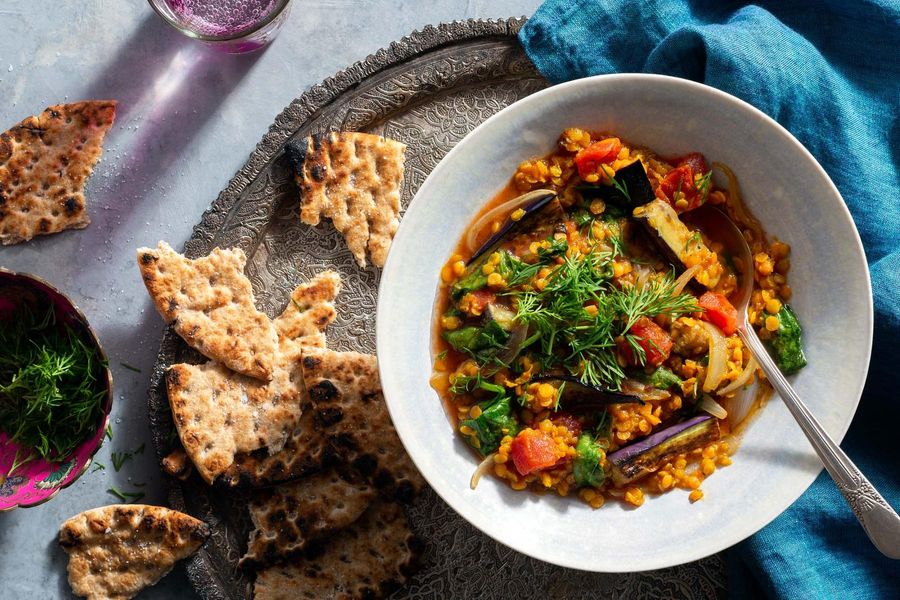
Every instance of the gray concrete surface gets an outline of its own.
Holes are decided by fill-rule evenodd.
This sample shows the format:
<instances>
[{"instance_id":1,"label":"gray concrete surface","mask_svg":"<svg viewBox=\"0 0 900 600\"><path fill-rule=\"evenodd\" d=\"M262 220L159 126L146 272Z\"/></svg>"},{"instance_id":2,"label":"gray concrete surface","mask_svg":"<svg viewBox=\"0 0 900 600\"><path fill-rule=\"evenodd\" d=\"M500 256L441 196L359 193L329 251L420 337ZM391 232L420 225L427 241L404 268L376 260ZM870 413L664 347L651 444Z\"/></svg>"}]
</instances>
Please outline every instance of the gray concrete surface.
<instances>
[{"instance_id":1,"label":"gray concrete surface","mask_svg":"<svg viewBox=\"0 0 900 600\"><path fill-rule=\"evenodd\" d=\"M65 556L54 540L61 521L84 509L117 502L106 490L113 485L130 491L145 483L146 503L164 503L163 484L151 446L146 416L146 386L164 325L147 298L134 262L134 249L163 239L180 248L200 216L241 165L281 109L310 86L423 25L468 18L494 18L531 14L539 0L298 0L281 35L265 51L243 57L220 54L183 37L163 23L142 0L2 0L0 10L0 131L54 103L94 98L119 99L118 120L107 139L105 153L88 186L88 204L93 223L85 230L58 234L0 250L0 266L41 275L67 292L85 312L107 349L115 376L114 437L96 456L108 469L88 474L44 506L0 514L0 599L72 598L65 578ZM195 597L180 566L156 587L141 594L142 600ZM134 450L144 442L147 450L115 472L109 459L110 451ZM140 374L124 368L122 362L139 368Z\"/></svg>"}]
</instances>

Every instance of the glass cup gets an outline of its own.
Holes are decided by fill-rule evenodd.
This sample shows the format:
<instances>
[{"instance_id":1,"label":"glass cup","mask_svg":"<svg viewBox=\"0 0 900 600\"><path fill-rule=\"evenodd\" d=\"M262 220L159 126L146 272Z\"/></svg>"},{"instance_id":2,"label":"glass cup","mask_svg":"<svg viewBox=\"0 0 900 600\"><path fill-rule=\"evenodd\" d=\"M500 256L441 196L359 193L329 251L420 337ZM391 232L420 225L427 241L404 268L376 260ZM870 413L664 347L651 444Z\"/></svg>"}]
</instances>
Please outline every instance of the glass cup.
<instances>
[{"instance_id":1,"label":"glass cup","mask_svg":"<svg viewBox=\"0 0 900 600\"><path fill-rule=\"evenodd\" d=\"M226 52L239 53L251 52L264 46L274 38L287 18L290 10L290 0L149 0L151 7L170 25L183 34Z\"/></svg>"}]
</instances>

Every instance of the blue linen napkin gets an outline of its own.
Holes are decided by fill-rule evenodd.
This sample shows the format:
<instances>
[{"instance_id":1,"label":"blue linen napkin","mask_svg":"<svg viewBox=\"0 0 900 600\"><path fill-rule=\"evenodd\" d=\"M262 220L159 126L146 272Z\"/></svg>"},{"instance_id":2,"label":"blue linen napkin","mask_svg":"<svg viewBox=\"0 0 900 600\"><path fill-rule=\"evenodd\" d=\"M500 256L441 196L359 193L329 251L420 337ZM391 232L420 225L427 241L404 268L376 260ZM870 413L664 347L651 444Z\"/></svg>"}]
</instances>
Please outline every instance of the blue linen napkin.
<instances>
[{"instance_id":1,"label":"blue linen napkin","mask_svg":"<svg viewBox=\"0 0 900 600\"><path fill-rule=\"evenodd\" d=\"M640 72L667 74L702 82L745 100L779 121L811 151L835 182L852 213L864 244L872 279L876 315L872 364L860 408L842 446L894 508L900 508L900 451L895 440L900 432L900 397L896 367L900 359L900 184L900 4L891 0L780 0L749 5L723 0L547 0L524 26L519 39L539 71L554 83L603 73ZM729 591L734 597L821 598L900 598L900 562L888 560L872 546L827 474L823 472L804 495L770 525L729 551ZM852 326L853 315L835 315Z\"/></svg>"}]
</instances>

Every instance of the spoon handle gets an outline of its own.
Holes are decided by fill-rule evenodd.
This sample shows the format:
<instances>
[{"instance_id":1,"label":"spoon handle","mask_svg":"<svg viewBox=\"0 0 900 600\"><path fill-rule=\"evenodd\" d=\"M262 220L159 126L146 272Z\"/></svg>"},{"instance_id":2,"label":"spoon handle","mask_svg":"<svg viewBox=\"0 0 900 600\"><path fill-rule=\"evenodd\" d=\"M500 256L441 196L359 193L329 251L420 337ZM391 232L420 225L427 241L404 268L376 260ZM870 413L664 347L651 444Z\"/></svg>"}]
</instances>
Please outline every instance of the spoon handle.
<instances>
[{"instance_id":1,"label":"spoon handle","mask_svg":"<svg viewBox=\"0 0 900 600\"><path fill-rule=\"evenodd\" d=\"M741 327L738 332L745 345L749 348L769 380L795 418L868 536L877 549L890 558L900 559L900 516L896 513L822 427L793 389L768 353L754 330L747 327Z\"/></svg>"}]
</instances>

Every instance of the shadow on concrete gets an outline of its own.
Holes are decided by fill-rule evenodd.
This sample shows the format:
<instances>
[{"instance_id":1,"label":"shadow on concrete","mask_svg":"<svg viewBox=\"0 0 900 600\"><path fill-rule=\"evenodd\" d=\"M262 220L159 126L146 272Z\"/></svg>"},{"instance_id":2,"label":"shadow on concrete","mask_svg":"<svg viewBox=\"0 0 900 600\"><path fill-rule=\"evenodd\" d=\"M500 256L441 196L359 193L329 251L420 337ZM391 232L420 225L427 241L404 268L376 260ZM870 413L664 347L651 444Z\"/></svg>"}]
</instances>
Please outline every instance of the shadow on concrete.
<instances>
[{"instance_id":1,"label":"shadow on concrete","mask_svg":"<svg viewBox=\"0 0 900 600\"><path fill-rule=\"evenodd\" d=\"M109 62L85 88L85 98L113 98L119 101L116 127L109 135L107 152L104 156L103 175L93 197L94 232L107 232L109 227L122 225L120 213L143 201L153 201L150 192L182 161L192 160L185 152L191 142L266 50L243 55L227 54L179 34L154 14L148 14L125 44L115 51ZM132 131L127 146L118 144L116 132L120 127Z\"/></svg>"}]
</instances>

